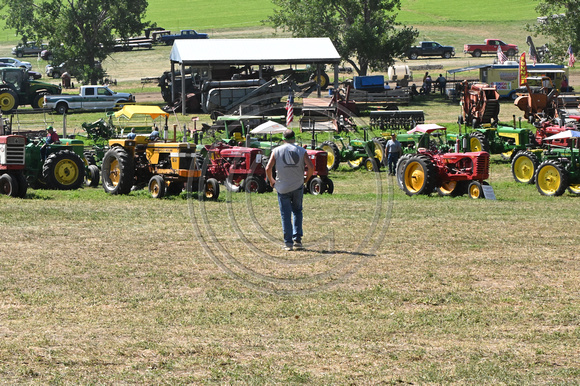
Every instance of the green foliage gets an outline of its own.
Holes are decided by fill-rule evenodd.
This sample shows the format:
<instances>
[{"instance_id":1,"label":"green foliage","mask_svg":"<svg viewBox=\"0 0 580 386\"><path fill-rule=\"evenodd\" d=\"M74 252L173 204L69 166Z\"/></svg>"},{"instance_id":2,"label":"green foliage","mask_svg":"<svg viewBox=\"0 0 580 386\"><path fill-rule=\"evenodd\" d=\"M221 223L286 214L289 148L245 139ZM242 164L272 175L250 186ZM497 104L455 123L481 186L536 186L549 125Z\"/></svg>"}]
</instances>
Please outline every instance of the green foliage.
<instances>
[{"instance_id":1,"label":"green foliage","mask_svg":"<svg viewBox=\"0 0 580 386\"><path fill-rule=\"evenodd\" d=\"M95 63L103 60L114 51L115 37L126 38L133 34L141 33L147 24L142 21L148 5L147 0L129 0L120 2L112 0L46 0L42 1L24 0L2 0L1 4L7 28L12 28L25 40L47 41L56 63L67 62L75 69L76 76L81 82L94 84L104 76L104 70Z\"/></svg>"},{"instance_id":2,"label":"green foliage","mask_svg":"<svg viewBox=\"0 0 580 386\"><path fill-rule=\"evenodd\" d=\"M397 12L400 8L400 0L375 0L371 1L349 0L317 0L306 2L299 0L272 0L279 9L274 9L274 14L267 19L276 27L291 32L294 37L329 37L343 59L351 64L360 75L366 75L369 69L379 70L384 69L393 64L395 58L404 56L406 50L413 42L418 35L417 31L412 28L403 26L396 22Z\"/></svg>"},{"instance_id":3,"label":"green foliage","mask_svg":"<svg viewBox=\"0 0 580 386\"><path fill-rule=\"evenodd\" d=\"M547 16L546 22L535 24L532 26L528 25L528 30L532 31L536 35L540 34L550 37L553 41L549 43L551 54L561 60L565 59L568 47L572 45L573 51L576 52L580 49L580 3L576 0L539 0L535 9L540 16Z\"/></svg>"}]
</instances>

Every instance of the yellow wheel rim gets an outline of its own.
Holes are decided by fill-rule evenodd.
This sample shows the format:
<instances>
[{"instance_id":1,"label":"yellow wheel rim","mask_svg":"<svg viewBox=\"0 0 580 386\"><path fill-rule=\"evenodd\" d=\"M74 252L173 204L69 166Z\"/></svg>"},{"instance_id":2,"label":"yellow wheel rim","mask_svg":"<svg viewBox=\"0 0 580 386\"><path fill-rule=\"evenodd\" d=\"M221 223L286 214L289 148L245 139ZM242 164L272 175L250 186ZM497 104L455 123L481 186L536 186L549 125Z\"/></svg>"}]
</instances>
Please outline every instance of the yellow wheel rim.
<instances>
[{"instance_id":1,"label":"yellow wheel rim","mask_svg":"<svg viewBox=\"0 0 580 386\"><path fill-rule=\"evenodd\" d=\"M334 164L335 160L335 157L333 152L330 146L324 146L323 145L322 150L327 152L327 168L331 168Z\"/></svg>"},{"instance_id":2,"label":"yellow wheel rim","mask_svg":"<svg viewBox=\"0 0 580 386\"><path fill-rule=\"evenodd\" d=\"M538 179L537 183L541 191L549 195L555 194L559 187L561 183L561 179L560 175L558 171L553 165L547 165L542 167L538 174Z\"/></svg>"},{"instance_id":3,"label":"yellow wheel rim","mask_svg":"<svg viewBox=\"0 0 580 386\"><path fill-rule=\"evenodd\" d=\"M506 160L509 160L511 157L513 153L513 150L510 150L510 151L503 153L501 153L502 158Z\"/></svg>"},{"instance_id":4,"label":"yellow wheel rim","mask_svg":"<svg viewBox=\"0 0 580 386\"><path fill-rule=\"evenodd\" d=\"M350 161L349 162L350 166L354 168L361 166L361 165L363 162L363 157L360 157L360 158Z\"/></svg>"},{"instance_id":5,"label":"yellow wheel rim","mask_svg":"<svg viewBox=\"0 0 580 386\"><path fill-rule=\"evenodd\" d=\"M116 160L111 161L110 168L109 178L111 182L112 185L116 187L119 184L121 171L120 169L118 160L114 159Z\"/></svg>"},{"instance_id":6,"label":"yellow wheel rim","mask_svg":"<svg viewBox=\"0 0 580 386\"><path fill-rule=\"evenodd\" d=\"M445 182L441 185L440 190L445 194L450 194L455 190L457 186L457 182L455 181L449 181Z\"/></svg>"},{"instance_id":7,"label":"yellow wheel rim","mask_svg":"<svg viewBox=\"0 0 580 386\"><path fill-rule=\"evenodd\" d=\"M210 199L214 197L215 193L213 188L208 185L210 184L207 184L205 190L205 197Z\"/></svg>"},{"instance_id":8,"label":"yellow wheel rim","mask_svg":"<svg viewBox=\"0 0 580 386\"><path fill-rule=\"evenodd\" d=\"M525 156L521 156L515 161L514 166L514 173L518 180L522 182L529 182L533 178L535 170L534 165L531 159Z\"/></svg>"},{"instance_id":9,"label":"yellow wheel rim","mask_svg":"<svg viewBox=\"0 0 580 386\"><path fill-rule=\"evenodd\" d=\"M480 188L476 184L472 184L469 189L469 194L471 198L479 198L481 194L481 192Z\"/></svg>"},{"instance_id":10,"label":"yellow wheel rim","mask_svg":"<svg viewBox=\"0 0 580 386\"><path fill-rule=\"evenodd\" d=\"M569 184L569 189L572 193L576 194L580 194L580 184L571 184L570 186Z\"/></svg>"},{"instance_id":11,"label":"yellow wheel rim","mask_svg":"<svg viewBox=\"0 0 580 386\"><path fill-rule=\"evenodd\" d=\"M404 178L404 182L407 190L413 193L416 193L423 187L425 179L425 172L421 164L417 161L413 161L408 164L405 170Z\"/></svg>"},{"instance_id":12,"label":"yellow wheel rim","mask_svg":"<svg viewBox=\"0 0 580 386\"><path fill-rule=\"evenodd\" d=\"M151 184L150 189L151 194L155 197L159 196L160 188L159 182L154 180Z\"/></svg>"},{"instance_id":13,"label":"yellow wheel rim","mask_svg":"<svg viewBox=\"0 0 580 386\"><path fill-rule=\"evenodd\" d=\"M373 171L374 169L372 161L369 159L365 162L365 166L368 171Z\"/></svg>"},{"instance_id":14,"label":"yellow wheel rim","mask_svg":"<svg viewBox=\"0 0 580 386\"><path fill-rule=\"evenodd\" d=\"M9 93L3 93L1 94L0 95L0 106L2 110L7 111L5 110L10 110L15 107L15 100L14 96Z\"/></svg>"},{"instance_id":15,"label":"yellow wheel rim","mask_svg":"<svg viewBox=\"0 0 580 386\"><path fill-rule=\"evenodd\" d=\"M68 159L64 159L56 163L54 171L56 180L59 184L66 185L70 185L75 182L76 182L79 177L79 170L77 165L72 160Z\"/></svg>"},{"instance_id":16,"label":"yellow wheel rim","mask_svg":"<svg viewBox=\"0 0 580 386\"><path fill-rule=\"evenodd\" d=\"M381 149L377 147L375 147L375 158L377 158L381 163L383 160L383 153Z\"/></svg>"},{"instance_id":17,"label":"yellow wheel rim","mask_svg":"<svg viewBox=\"0 0 580 386\"><path fill-rule=\"evenodd\" d=\"M482 151L482 146L481 142L478 138L474 137L473 136L470 140L470 147L471 151L477 152L478 151Z\"/></svg>"}]
</instances>

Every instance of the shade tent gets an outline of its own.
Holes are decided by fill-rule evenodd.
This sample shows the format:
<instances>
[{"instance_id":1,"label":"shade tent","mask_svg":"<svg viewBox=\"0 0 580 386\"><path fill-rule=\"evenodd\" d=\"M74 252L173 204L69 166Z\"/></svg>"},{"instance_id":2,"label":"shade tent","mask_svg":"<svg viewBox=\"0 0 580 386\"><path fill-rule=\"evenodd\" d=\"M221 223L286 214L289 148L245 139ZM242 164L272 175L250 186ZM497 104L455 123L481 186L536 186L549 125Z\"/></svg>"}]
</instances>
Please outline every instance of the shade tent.
<instances>
[{"instance_id":1,"label":"shade tent","mask_svg":"<svg viewBox=\"0 0 580 386\"><path fill-rule=\"evenodd\" d=\"M407 134L420 133L429 133L440 130L446 130L446 128L442 126L440 126L436 124L418 124L414 129L407 131Z\"/></svg>"},{"instance_id":2,"label":"shade tent","mask_svg":"<svg viewBox=\"0 0 580 386\"><path fill-rule=\"evenodd\" d=\"M338 66L341 60L340 56L329 38L322 38L287 38L265 39L190 39L176 40L171 50L170 57L172 77L176 75L176 65L180 68L180 73L186 73L185 67L207 67L228 65L245 66L299 65L314 65L318 68L331 63L334 67L335 88L338 86ZM182 82L181 94L185 94L185 82ZM185 104L183 104L183 114L185 114Z\"/></svg>"},{"instance_id":3,"label":"shade tent","mask_svg":"<svg viewBox=\"0 0 580 386\"><path fill-rule=\"evenodd\" d=\"M115 118L125 117L130 120L135 115L146 115L150 116L154 120L161 116L168 117L169 113L165 112L157 106L135 105L126 105L120 110L114 113Z\"/></svg>"},{"instance_id":4,"label":"shade tent","mask_svg":"<svg viewBox=\"0 0 580 386\"><path fill-rule=\"evenodd\" d=\"M286 131L287 127L279 123L272 121L268 121L266 122L261 124L250 131L250 133L255 134L271 134L282 133Z\"/></svg>"},{"instance_id":5,"label":"shade tent","mask_svg":"<svg viewBox=\"0 0 580 386\"><path fill-rule=\"evenodd\" d=\"M544 139L549 140L561 139L572 138L580 138L580 131L572 130L566 130L546 138Z\"/></svg>"}]
</instances>

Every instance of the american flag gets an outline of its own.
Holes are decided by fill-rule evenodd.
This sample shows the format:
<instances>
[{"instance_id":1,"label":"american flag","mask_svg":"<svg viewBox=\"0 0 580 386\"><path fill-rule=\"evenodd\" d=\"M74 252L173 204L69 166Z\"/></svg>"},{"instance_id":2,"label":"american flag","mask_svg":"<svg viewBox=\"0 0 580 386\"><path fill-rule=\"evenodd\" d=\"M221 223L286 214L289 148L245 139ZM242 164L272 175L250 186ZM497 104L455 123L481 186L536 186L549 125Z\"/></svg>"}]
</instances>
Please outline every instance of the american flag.
<instances>
[{"instance_id":1,"label":"american flag","mask_svg":"<svg viewBox=\"0 0 580 386\"><path fill-rule=\"evenodd\" d=\"M502 47L498 45L497 51L498 61L501 65L502 64L508 60L507 56L504 53L501 48Z\"/></svg>"},{"instance_id":2,"label":"american flag","mask_svg":"<svg viewBox=\"0 0 580 386\"><path fill-rule=\"evenodd\" d=\"M293 120L293 93L294 92L290 91L285 108L287 110L286 123L287 128L289 125Z\"/></svg>"},{"instance_id":3,"label":"american flag","mask_svg":"<svg viewBox=\"0 0 580 386\"><path fill-rule=\"evenodd\" d=\"M576 60L572 49L571 45L570 45L567 51L568 56L569 54L568 63L568 67L574 67L574 64Z\"/></svg>"}]
</instances>

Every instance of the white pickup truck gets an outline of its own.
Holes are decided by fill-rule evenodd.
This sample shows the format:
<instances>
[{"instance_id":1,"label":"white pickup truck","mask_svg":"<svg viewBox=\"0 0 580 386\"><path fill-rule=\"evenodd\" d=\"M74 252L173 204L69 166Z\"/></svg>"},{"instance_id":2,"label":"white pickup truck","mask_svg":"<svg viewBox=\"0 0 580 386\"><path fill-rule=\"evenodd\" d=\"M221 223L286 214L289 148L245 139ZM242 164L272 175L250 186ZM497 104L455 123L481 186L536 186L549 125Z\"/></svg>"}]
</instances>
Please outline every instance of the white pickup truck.
<instances>
[{"instance_id":1,"label":"white pickup truck","mask_svg":"<svg viewBox=\"0 0 580 386\"><path fill-rule=\"evenodd\" d=\"M106 86L93 85L81 86L78 96L75 94L45 95L44 108L55 110L60 114L64 114L71 110L105 110L122 107L122 105L135 102L135 97L129 93L116 93Z\"/></svg>"}]
</instances>

